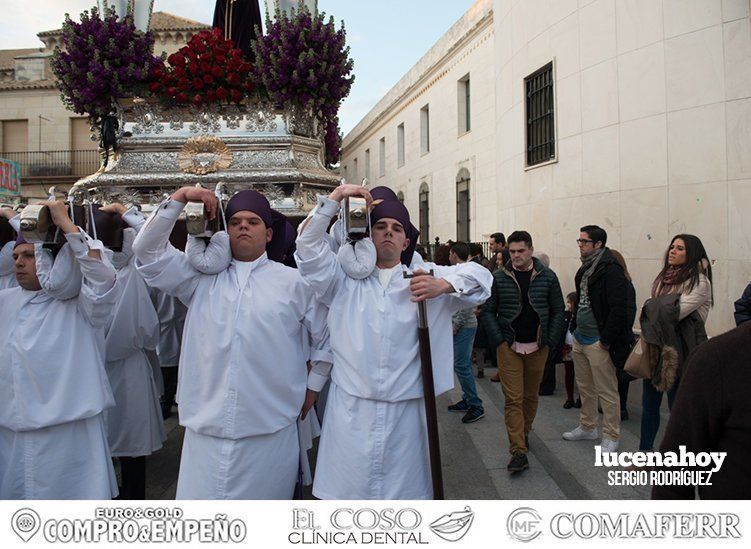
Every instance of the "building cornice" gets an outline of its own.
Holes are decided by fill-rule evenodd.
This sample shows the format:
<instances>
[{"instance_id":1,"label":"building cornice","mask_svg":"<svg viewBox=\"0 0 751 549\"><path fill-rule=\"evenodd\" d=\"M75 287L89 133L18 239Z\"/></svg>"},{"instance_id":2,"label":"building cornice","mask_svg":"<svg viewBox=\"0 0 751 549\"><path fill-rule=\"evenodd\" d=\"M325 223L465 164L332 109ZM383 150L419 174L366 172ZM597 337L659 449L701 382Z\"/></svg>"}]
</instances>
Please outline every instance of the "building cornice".
<instances>
[{"instance_id":1,"label":"building cornice","mask_svg":"<svg viewBox=\"0 0 751 549\"><path fill-rule=\"evenodd\" d=\"M492 5L490 1L480 0L423 56L355 127L344 138L342 147L344 151L357 147L404 110L447 74L459 63L494 34ZM460 32L460 36L447 44L444 38ZM434 56L439 56L435 61L429 62Z\"/></svg>"}]
</instances>

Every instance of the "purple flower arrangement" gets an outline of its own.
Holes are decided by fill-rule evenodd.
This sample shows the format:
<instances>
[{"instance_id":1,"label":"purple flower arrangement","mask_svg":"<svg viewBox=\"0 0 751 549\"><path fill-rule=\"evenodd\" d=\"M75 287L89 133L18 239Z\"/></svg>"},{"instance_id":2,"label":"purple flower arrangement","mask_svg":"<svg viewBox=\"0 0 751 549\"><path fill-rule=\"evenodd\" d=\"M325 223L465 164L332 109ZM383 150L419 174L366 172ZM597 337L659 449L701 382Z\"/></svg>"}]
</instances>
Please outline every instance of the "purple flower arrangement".
<instances>
[{"instance_id":1,"label":"purple flower arrangement","mask_svg":"<svg viewBox=\"0 0 751 549\"><path fill-rule=\"evenodd\" d=\"M85 114L97 122L114 111L117 98L134 95L146 90L153 70L162 64L162 60L152 54L154 40L150 33L143 33L135 28L131 16L120 21L114 11L109 9L101 17L98 9L94 6L90 12L83 11L80 22L72 21L67 13L62 29L64 49L56 48L52 62L52 68L65 105L78 114Z\"/></svg>"},{"instance_id":2,"label":"purple flower arrangement","mask_svg":"<svg viewBox=\"0 0 751 549\"><path fill-rule=\"evenodd\" d=\"M117 99L137 95L144 97L156 96L169 105L186 104L204 105L216 102L239 102L266 97L279 108L300 108L318 118L323 127L327 166L334 165L340 157L341 139L337 115L342 100L348 95L354 80L353 65L346 42L344 25L337 29L332 16L327 21L324 13L313 14L304 6L290 13L277 12L275 19L266 18L267 34L258 37L252 44L256 62L252 67L231 44L223 39L218 29L199 33L179 52L170 56L168 65L160 58L153 55L153 36L135 29L131 15L120 21L114 10L108 9L102 15L96 7L81 14L80 22L72 21L67 13L63 28L63 49L55 48L52 66L64 104L76 113L87 115L98 124L115 110Z\"/></svg>"},{"instance_id":3,"label":"purple flower arrangement","mask_svg":"<svg viewBox=\"0 0 751 549\"><path fill-rule=\"evenodd\" d=\"M291 15L278 11L274 20L267 17L266 24L267 34L258 37L253 46L256 61L254 69L257 79L263 86L270 99L280 107L298 107L309 111L324 123L327 163L332 164L338 161L341 138L339 134L337 114L342 100L349 94L354 78L352 71L354 63L349 55L344 24L337 30L332 16L327 21L324 13L313 14L302 5L299 10L292 10Z\"/></svg>"}]
</instances>

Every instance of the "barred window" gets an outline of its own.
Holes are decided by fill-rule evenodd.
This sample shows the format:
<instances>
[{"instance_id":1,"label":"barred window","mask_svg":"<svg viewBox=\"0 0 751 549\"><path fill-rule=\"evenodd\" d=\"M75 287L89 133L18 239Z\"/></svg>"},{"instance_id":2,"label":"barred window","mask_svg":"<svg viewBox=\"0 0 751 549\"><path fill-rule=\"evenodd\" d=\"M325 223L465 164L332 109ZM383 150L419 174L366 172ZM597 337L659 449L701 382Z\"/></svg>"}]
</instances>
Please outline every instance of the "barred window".
<instances>
[{"instance_id":1,"label":"barred window","mask_svg":"<svg viewBox=\"0 0 751 549\"><path fill-rule=\"evenodd\" d=\"M552 61L525 79L527 131L526 142L526 162L529 167L555 158L554 103Z\"/></svg>"}]
</instances>

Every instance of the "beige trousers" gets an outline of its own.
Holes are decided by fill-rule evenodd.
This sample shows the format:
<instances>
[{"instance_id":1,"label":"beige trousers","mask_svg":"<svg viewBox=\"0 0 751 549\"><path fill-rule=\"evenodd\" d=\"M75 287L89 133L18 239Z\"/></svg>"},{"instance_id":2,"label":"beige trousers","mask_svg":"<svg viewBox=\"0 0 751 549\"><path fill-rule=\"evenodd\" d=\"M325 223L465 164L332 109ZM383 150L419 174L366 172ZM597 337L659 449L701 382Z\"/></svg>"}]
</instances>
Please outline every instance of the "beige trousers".
<instances>
[{"instance_id":1,"label":"beige trousers","mask_svg":"<svg viewBox=\"0 0 751 549\"><path fill-rule=\"evenodd\" d=\"M539 390L549 349L545 347L527 355L517 353L509 348L508 344L504 342L497 348L497 355L501 385L505 399L504 410L504 417L512 455L519 453L527 454L526 437L531 430L538 406Z\"/></svg>"},{"instance_id":2,"label":"beige trousers","mask_svg":"<svg viewBox=\"0 0 751 549\"><path fill-rule=\"evenodd\" d=\"M598 399L603 413L603 436L618 441L620 434L620 403L617 384L616 370L608 351L602 348L598 342L591 345L583 345L575 339L573 349L573 357L576 381L580 392L582 404L580 415L580 425L582 429L590 431L598 426Z\"/></svg>"}]
</instances>

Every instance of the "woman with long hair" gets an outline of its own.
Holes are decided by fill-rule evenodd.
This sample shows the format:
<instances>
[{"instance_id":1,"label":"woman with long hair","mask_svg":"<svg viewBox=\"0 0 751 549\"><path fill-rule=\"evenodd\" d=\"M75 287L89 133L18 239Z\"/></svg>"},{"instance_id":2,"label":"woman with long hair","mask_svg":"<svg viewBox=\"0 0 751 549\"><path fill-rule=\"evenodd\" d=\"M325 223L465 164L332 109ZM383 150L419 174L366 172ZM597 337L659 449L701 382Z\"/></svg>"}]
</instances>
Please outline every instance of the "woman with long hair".
<instances>
[{"instance_id":1,"label":"woman with long hair","mask_svg":"<svg viewBox=\"0 0 751 549\"><path fill-rule=\"evenodd\" d=\"M700 239L694 235L680 234L673 237L665 255L664 266L653 282L651 296L655 298L670 294L680 294L678 323L696 311L702 322L706 321L713 299L711 263ZM650 380L643 380L643 387L640 450L645 451L651 450L660 424L660 410L663 394L655 388ZM668 405L671 409L680 379L676 379L672 386L667 391Z\"/></svg>"}]
</instances>

